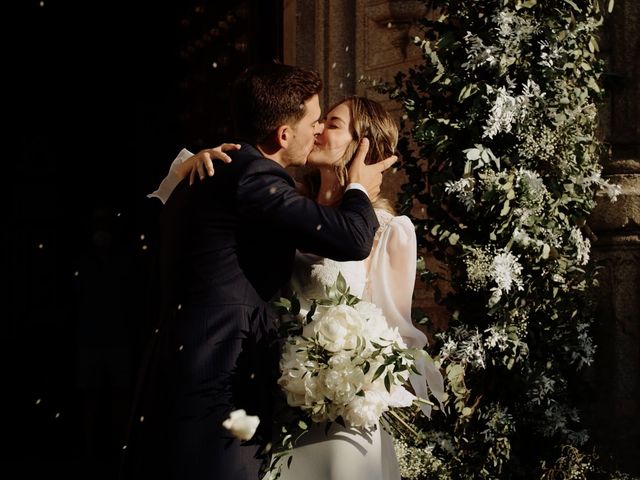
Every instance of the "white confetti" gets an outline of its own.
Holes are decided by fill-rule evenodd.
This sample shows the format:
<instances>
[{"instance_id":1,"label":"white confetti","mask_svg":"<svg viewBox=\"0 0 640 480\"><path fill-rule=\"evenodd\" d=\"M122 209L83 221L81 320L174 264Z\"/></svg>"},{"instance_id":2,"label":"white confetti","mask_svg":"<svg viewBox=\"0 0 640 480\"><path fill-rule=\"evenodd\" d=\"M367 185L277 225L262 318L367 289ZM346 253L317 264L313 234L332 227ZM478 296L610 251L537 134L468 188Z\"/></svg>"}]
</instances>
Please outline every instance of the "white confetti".
<instances>
[{"instance_id":1,"label":"white confetti","mask_svg":"<svg viewBox=\"0 0 640 480\"><path fill-rule=\"evenodd\" d=\"M218 66L217 62L213 62L212 65L212 66L214 69L218 67Z\"/></svg>"},{"instance_id":2,"label":"white confetti","mask_svg":"<svg viewBox=\"0 0 640 480\"><path fill-rule=\"evenodd\" d=\"M276 191L276 187L272 187L269 189L269 193L271 194L274 194Z\"/></svg>"},{"instance_id":3,"label":"white confetti","mask_svg":"<svg viewBox=\"0 0 640 480\"><path fill-rule=\"evenodd\" d=\"M337 65L337 64L335 61L332 65L332 69L335 69Z\"/></svg>"},{"instance_id":4,"label":"white confetti","mask_svg":"<svg viewBox=\"0 0 640 480\"><path fill-rule=\"evenodd\" d=\"M322 227L321 223L320 225L319 223L316 228L316 230L317 230L319 231Z\"/></svg>"}]
</instances>

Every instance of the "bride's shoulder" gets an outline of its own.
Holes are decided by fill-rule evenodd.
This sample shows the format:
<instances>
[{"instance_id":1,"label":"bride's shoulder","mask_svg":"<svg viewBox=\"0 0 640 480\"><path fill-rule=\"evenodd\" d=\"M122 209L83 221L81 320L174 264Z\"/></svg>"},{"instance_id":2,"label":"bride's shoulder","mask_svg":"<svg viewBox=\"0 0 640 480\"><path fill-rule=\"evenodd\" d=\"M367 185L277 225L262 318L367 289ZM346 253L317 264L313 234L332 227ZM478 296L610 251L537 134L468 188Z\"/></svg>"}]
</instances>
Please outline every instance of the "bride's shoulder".
<instances>
[{"instance_id":1,"label":"bride's shoulder","mask_svg":"<svg viewBox=\"0 0 640 480\"><path fill-rule=\"evenodd\" d=\"M389 230L414 230L414 225L408 216L404 215L395 215L385 210L377 209L375 210L380 226L376 234L377 238L385 232Z\"/></svg>"}]
</instances>

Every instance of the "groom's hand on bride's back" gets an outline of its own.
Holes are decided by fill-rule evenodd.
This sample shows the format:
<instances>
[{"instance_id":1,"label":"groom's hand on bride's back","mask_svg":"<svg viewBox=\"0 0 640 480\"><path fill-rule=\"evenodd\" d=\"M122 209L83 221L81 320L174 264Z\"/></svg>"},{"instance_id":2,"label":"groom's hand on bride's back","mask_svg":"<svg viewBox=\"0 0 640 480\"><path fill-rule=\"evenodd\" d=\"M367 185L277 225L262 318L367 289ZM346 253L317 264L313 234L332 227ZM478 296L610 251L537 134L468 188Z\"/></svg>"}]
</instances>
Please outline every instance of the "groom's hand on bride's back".
<instances>
[{"instance_id":1,"label":"groom's hand on bride's back","mask_svg":"<svg viewBox=\"0 0 640 480\"><path fill-rule=\"evenodd\" d=\"M395 163L399 158L394 155L374 164L368 165L365 164L366 155L369 149L369 138L363 138L349 167L349 183L360 183L366 190L371 200L373 200L379 195L382 181L382 176L383 172Z\"/></svg>"},{"instance_id":2,"label":"groom's hand on bride's back","mask_svg":"<svg viewBox=\"0 0 640 480\"><path fill-rule=\"evenodd\" d=\"M213 159L217 159L229 164L232 160L225 152L241 149L240 144L224 143L219 146L214 148L204 149L194 155L185 161L182 166L186 171L189 175L189 184L192 185L197 177L202 181L205 177L205 172L209 177L214 175Z\"/></svg>"}]
</instances>

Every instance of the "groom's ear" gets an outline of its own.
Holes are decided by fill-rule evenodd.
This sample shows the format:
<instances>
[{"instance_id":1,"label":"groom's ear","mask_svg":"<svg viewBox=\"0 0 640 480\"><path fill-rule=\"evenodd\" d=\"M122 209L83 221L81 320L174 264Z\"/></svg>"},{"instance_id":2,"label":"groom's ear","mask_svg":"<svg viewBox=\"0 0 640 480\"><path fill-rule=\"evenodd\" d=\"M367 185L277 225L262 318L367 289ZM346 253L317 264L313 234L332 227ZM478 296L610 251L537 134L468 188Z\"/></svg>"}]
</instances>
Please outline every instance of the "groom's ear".
<instances>
[{"instance_id":1,"label":"groom's ear","mask_svg":"<svg viewBox=\"0 0 640 480\"><path fill-rule=\"evenodd\" d=\"M282 148L286 148L289 144L292 138L292 131L290 126L285 124L280 126L276 130L276 137L275 139L277 144Z\"/></svg>"}]
</instances>

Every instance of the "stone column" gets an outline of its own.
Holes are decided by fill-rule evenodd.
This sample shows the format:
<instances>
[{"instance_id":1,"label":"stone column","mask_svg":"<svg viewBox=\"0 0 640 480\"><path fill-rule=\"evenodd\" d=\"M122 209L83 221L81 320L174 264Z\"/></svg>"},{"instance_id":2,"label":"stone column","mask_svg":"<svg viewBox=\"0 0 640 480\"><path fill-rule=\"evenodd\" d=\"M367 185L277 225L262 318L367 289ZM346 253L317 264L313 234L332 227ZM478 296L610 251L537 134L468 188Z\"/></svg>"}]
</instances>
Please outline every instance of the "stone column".
<instances>
[{"instance_id":1,"label":"stone column","mask_svg":"<svg viewBox=\"0 0 640 480\"><path fill-rule=\"evenodd\" d=\"M635 474L640 474L640 364L640 4L635 0L617 0L612 14L606 18L602 43L602 52L607 61L608 74L604 77L609 100L601 115L601 122L605 137L610 146L610 154L604 165L604 176L621 187L622 193L615 204L603 198L594 212L589 223L597 238L594 244L593 256L602 268L596 298L598 303L596 337L597 348L595 363L589 373L597 396L590 402L592 409L593 434L602 454L623 471Z\"/></svg>"},{"instance_id":2,"label":"stone column","mask_svg":"<svg viewBox=\"0 0 640 480\"><path fill-rule=\"evenodd\" d=\"M284 62L314 69L321 74L324 84L321 104L324 111L334 103L347 96L356 92L355 52L356 24L356 2L352 0L289 0L284 2L284 23L285 27L284 44Z\"/></svg>"}]
</instances>

